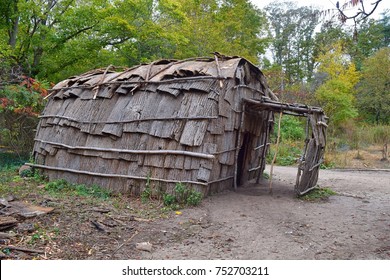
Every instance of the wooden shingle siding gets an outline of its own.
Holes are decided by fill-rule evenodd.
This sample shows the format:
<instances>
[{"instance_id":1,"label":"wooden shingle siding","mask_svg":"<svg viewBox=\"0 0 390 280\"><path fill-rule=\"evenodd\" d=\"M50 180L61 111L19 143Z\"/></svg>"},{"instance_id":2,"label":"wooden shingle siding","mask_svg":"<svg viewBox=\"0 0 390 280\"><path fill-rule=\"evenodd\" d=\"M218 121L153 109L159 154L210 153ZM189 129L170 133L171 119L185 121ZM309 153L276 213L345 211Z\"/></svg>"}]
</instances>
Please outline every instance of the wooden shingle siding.
<instances>
[{"instance_id":1,"label":"wooden shingle siding","mask_svg":"<svg viewBox=\"0 0 390 280\"><path fill-rule=\"evenodd\" d=\"M275 100L260 70L244 59L237 57L226 57L225 59L205 58L180 61L168 60L157 61L150 64L137 66L121 72L114 72L111 68L94 70L77 77L72 77L55 85L51 91L49 101L40 119L34 149L37 164L53 179L63 177L70 181L88 184L94 183L121 192L139 193L145 185L144 179L151 177L156 184L166 184L167 189L177 182L186 182L189 186L202 190L203 194L231 187L234 180L237 156L243 140L241 134L248 131L251 135L250 145L256 146L267 140L263 135L268 116L263 112L253 117L243 112L243 98L259 98L264 96ZM263 149L253 150L247 157L249 162L243 167L247 169L257 166ZM243 117L248 120L243 122Z\"/></svg>"}]
</instances>

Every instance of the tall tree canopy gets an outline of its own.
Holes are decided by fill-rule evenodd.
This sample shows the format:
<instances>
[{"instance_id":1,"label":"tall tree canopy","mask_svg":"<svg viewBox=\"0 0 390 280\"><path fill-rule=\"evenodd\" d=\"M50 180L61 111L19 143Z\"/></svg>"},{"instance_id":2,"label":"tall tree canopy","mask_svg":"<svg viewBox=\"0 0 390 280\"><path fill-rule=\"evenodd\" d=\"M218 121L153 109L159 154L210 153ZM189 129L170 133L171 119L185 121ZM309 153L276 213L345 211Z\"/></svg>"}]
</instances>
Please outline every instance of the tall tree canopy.
<instances>
[{"instance_id":1,"label":"tall tree canopy","mask_svg":"<svg viewBox=\"0 0 390 280\"><path fill-rule=\"evenodd\" d=\"M363 64L362 80L358 88L358 100L357 98L358 107L362 115L366 115L366 119L370 120L378 124L381 123L386 124L390 123L390 47L385 47L376 52L374 55L366 59Z\"/></svg>"},{"instance_id":2,"label":"tall tree canopy","mask_svg":"<svg viewBox=\"0 0 390 280\"><path fill-rule=\"evenodd\" d=\"M343 51L342 45L340 43L336 43L321 54L318 59L319 63L318 71L325 74L326 78L324 83L316 90L315 95L317 100L330 117L331 122L336 128L344 122L357 116L357 111L355 105L355 86L358 82L360 77L353 62L350 61L350 59Z\"/></svg>"},{"instance_id":3,"label":"tall tree canopy","mask_svg":"<svg viewBox=\"0 0 390 280\"><path fill-rule=\"evenodd\" d=\"M173 57L180 58L192 56L209 56L211 52L216 51L244 56L256 63L258 56L264 53L268 44L267 33L267 22L265 14L256 8L247 0L141 0L38 0L34 1L14 0L3 0L0 9L0 53L2 61L21 66L26 74L53 81L58 81L68 76L93 68L106 66L112 64L128 66L160 58Z\"/></svg>"},{"instance_id":4,"label":"tall tree canopy","mask_svg":"<svg viewBox=\"0 0 390 280\"><path fill-rule=\"evenodd\" d=\"M318 11L312 8L306 7L297 7L295 3L291 2L275 2L266 7L272 27L273 40L272 41L272 48L273 58L277 65L281 65L286 75L286 80L288 84L300 83L303 81L311 80L314 68L314 33L315 29L318 24Z\"/></svg>"}]
</instances>

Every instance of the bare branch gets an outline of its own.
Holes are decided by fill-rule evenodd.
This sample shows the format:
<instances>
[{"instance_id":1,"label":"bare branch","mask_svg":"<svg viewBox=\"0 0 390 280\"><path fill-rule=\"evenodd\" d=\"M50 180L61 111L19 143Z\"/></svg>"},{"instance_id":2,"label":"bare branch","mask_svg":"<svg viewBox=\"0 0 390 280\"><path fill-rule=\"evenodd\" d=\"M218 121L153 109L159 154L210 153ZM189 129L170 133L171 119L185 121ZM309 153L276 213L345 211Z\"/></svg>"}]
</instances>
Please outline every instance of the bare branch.
<instances>
[{"instance_id":1,"label":"bare branch","mask_svg":"<svg viewBox=\"0 0 390 280\"><path fill-rule=\"evenodd\" d=\"M342 22L345 22L350 19L353 19L355 23L361 20L363 20L372 15L374 11L375 11L379 4L382 0L376 0L375 2L371 3L372 9L368 12L366 11L363 0L351 0L348 2L340 8L339 3L339 2L336 3L336 7L338 11L340 16L339 17ZM355 15L349 16L346 15L343 10L347 7L350 6L355 7L359 5L360 3L361 8L359 8L359 10Z\"/></svg>"}]
</instances>

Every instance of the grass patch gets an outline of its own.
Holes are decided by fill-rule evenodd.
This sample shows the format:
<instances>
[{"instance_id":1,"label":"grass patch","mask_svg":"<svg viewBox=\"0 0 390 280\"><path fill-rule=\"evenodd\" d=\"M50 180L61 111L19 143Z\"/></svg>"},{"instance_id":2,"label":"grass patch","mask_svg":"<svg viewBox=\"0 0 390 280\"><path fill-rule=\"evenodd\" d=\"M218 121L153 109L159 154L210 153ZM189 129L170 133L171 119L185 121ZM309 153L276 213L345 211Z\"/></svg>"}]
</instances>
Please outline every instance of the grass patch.
<instances>
[{"instance_id":1,"label":"grass patch","mask_svg":"<svg viewBox=\"0 0 390 280\"><path fill-rule=\"evenodd\" d=\"M52 181L45 185L45 190L54 196L69 195L91 197L105 200L109 198L111 194L111 192L99 186L95 185L88 186L83 184L72 184L63 179Z\"/></svg>"},{"instance_id":2,"label":"grass patch","mask_svg":"<svg viewBox=\"0 0 390 280\"><path fill-rule=\"evenodd\" d=\"M301 196L299 198L306 201L314 201L325 200L329 198L329 197L337 194L337 193L329 188L316 188Z\"/></svg>"},{"instance_id":3,"label":"grass patch","mask_svg":"<svg viewBox=\"0 0 390 280\"><path fill-rule=\"evenodd\" d=\"M13 171L18 170L19 167L25 163L29 161L29 155L27 154L19 155L14 153L8 152L0 152L0 171L4 171L11 170Z\"/></svg>"}]
</instances>

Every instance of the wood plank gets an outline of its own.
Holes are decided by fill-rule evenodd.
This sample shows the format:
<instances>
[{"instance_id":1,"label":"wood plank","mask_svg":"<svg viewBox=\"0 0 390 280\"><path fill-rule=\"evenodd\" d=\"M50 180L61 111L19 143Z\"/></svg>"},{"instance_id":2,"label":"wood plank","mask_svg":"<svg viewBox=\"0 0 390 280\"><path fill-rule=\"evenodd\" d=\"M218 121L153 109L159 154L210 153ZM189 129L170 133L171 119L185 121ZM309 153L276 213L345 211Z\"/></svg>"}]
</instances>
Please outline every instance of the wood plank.
<instances>
[{"instance_id":1,"label":"wood plank","mask_svg":"<svg viewBox=\"0 0 390 280\"><path fill-rule=\"evenodd\" d=\"M210 177L211 171L209 169L202 167L200 167L198 171L196 179L199 181L204 182L208 182Z\"/></svg>"},{"instance_id":2,"label":"wood plank","mask_svg":"<svg viewBox=\"0 0 390 280\"><path fill-rule=\"evenodd\" d=\"M231 105L221 96L220 96L218 104L218 112L219 116L223 116L224 117L229 118L231 114Z\"/></svg>"},{"instance_id":3,"label":"wood plank","mask_svg":"<svg viewBox=\"0 0 390 280\"><path fill-rule=\"evenodd\" d=\"M219 135L224 133L225 129L225 124L226 118L219 117L218 119L212 119L209 123L207 130L212 134L214 134Z\"/></svg>"}]
</instances>

